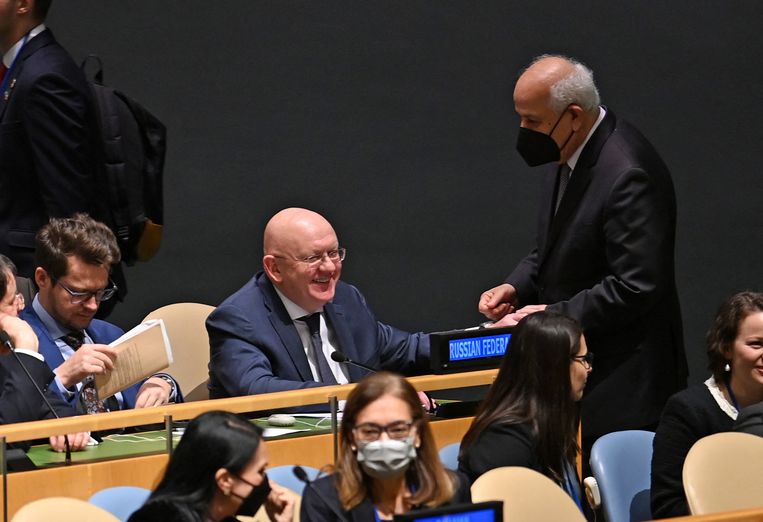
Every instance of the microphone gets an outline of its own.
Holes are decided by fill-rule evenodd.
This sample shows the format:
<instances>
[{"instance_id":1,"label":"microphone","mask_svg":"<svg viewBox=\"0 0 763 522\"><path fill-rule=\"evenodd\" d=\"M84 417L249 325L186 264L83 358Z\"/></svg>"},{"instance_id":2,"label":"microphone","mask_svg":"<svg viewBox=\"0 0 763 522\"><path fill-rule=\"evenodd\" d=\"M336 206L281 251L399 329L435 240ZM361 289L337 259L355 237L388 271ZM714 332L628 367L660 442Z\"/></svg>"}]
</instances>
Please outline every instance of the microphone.
<instances>
[{"instance_id":1,"label":"microphone","mask_svg":"<svg viewBox=\"0 0 763 522\"><path fill-rule=\"evenodd\" d=\"M378 370L374 368L361 363L356 362L350 359L343 353L337 350L332 352L330 356L335 362L348 364L356 366L365 370L372 373L376 373Z\"/></svg>"},{"instance_id":2,"label":"microphone","mask_svg":"<svg viewBox=\"0 0 763 522\"><path fill-rule=\"evenodd\" d=\"M17 362L21 367L39 395L43 400L48 409L56 419L60 419L60 417L50 403L44 393L40 388L26 367L17 353L9 334L4 330L0 330L0 341L11 353ZM71 452L68 435L64 434L65 452L65 465L71 465Z\"/></svg>"},{"instance_id":3,"label":"microphone","mask_svg":"<svg viewBox=\"0 0 763 522\"><path fill-rule=\"evenodd\" d=\"M339 520L347 521L346 515L339 511L336 506L328 502L320 492L316 491L313 486L313 482L309 477L304 468L299 465L295 465L292 469L293 473L296 477L298 479L305 484L305 488L313 489L313 491L323 504L331 510L333 514L337 516Z\"/></svg>"}]
</instances>

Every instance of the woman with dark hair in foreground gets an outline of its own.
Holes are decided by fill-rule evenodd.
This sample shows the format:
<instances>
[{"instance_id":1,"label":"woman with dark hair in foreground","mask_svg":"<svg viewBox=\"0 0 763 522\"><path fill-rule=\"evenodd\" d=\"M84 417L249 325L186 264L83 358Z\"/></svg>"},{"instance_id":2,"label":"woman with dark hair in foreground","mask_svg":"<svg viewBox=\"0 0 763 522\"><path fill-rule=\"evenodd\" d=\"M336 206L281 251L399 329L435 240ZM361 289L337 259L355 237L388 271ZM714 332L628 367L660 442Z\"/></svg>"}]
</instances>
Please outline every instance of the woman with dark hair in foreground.
<instances>
[{"instance_id":1,"label":"woman with dark hair in foreground","mask_svg":"<svg viewBox=\"0 0 763 522\"><path fill-rule=\"evenodd\" d=\"M292 520L294 501L293 496L269 482L265 471L268 461L267 449L261 438L261 430L243 418L229 412L213 411L200 415L189 423L182 438L172 456L163 478L144 506L130 517L129 522L155 521L170 522L208 522L235 521L235 515L253 516L263 503L271 520L277 522L288 522Z\"/></svg>"},{"instance_id":2,"label":"woman with dark hair in foreground","mask_svg":"<svg viewBox=\"0 0 763 522\"><path fill-rule=\"evenodd\" d=\"M685 458L694 443L706 436L721 432L732 431L740 409L763 401L763 293L742 292L728 298L721 306L707 335L708 368L713 375L703 383L692 386L676 394L668 400L656 432L653 446L651 496L652 515L656 518L684 516L690 514L683 487L682 472Z\"/></svg>"},{"instance_id":3,"label":"woman with dark hair in foreground","mask_svg":"<svg viewBox=\"0 0 763 522\"><path fill-rule=\"evenodd\" d=\"M546 475L560 485L583 510L579 482L573 465L578 451L577 437L579 418L579 402L582 397L588 375L592 369L593 354L588 351L580 326L573 319L554 313L542 311L527 316L520 321L513 332L498 374L462 442L459 457L459 470L466 474L472 482L489 470L505 466L518 466L527 467Z\"/></svg>"},{"instance_id":4,"label":"woman with dark hair in foreground","mask_svg":"<svg viewBox=\"0 0 763 522\"><path fill-rule=\"evenodd\" d=\"M386 372L379 372L364 378L349 395L344 409L340 435L339 457L333 474L317 480L305 489L301 509L301 521L307 522L391 520L394 515L421 508L432 508L448 503L465 503L471 500L468 481L443 468L424 410L413 386L401 376Z\"/></svg>"}]
</instances>

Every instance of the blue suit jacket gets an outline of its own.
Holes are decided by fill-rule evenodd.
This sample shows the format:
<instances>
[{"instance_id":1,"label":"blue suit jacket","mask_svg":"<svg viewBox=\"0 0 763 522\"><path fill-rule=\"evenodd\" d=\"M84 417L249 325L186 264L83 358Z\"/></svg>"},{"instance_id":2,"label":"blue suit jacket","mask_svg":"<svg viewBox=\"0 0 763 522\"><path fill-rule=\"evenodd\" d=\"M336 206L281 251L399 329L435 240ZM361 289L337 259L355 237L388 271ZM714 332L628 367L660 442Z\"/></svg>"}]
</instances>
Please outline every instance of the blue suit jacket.
<instances>
[{"instance_id":1,"label":"blue suit jacket","mask_svg":"<svg viewBox=\"0 0 763 522\"><path fill-rule=\"evenodd\" d=\"M215 398L255 394L321 386L322 383L314 381L299 335L272 284L264 273L260 272L243 287L223 302L207 319L207 328L210 339L210 397ZM409 334L377 321L360 292L353 286L339 281L337 285L334 299L324 307L326 321L334 333L340 350L352 360L374 368L390 370L408 374L426 370L429 359L429 337L425 334ZM350 364L348 368L350 381L355 382L361 379L367 372Z\"/></svg>"},{"instance_id":2,"label":"blue suit jacket","mask_svg":"<svg viewBox=\"0 0 763 522\"><path fill-rule=\"evenodd\" d=\"M38 337L39 343L39 352L44 358L50 368L55 369L65 361L59 349L31 305L22 310L21 318L31 325ZM125 332L116 326L102 320L94 319L86 330L88 336L97 344L108 344L121 336ZM121 391L124 402L124 409L131 409L135 407L137 393L143 381ZM78 405L78 396L74 397L68 400L71 405ZM52 382L49 389L60 393L56 384ZM67 400L62 394L62 399Z\"/></svg>"}]
</instances>

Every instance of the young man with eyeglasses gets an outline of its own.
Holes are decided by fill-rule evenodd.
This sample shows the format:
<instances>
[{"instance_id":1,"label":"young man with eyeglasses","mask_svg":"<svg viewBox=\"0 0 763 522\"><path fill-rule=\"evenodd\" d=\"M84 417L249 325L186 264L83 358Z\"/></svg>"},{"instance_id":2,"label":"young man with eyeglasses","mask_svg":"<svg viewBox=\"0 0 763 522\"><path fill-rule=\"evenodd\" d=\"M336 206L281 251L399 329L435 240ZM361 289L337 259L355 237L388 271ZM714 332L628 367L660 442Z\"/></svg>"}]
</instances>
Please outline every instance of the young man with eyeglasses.
<instances>
[{"instance_id":1,"label":"young man with eyeglasses","mask_svg":"<svg viewBox=\"0 0 763 522\"><path fill-rule=\"evenodd\" d=\"M39 339L39 350L56 375L54 387L63 398L83 412L96 413L109 410L148 407L165 404L173 400L182 400L176 383L168 374L157 374L105 400L94 395L93 376L113 370L115 350L107 345L125 333L115 325L94 318L101 302L111 299L118 288L109 278L111 268L120 261L120 254L114 234L108 227L84 214L76 214L71 218L53 218L37 234L35 280L39 290L30 306L26 306L22 316L34 329Z\"/></svg>"},{"instance_id":2,"label":"young man with eyeglasses","mask_svg":"<svg viewBox=\"0 0 763 522\"><path fill-rule=\"evenodd\" d=\"M368 371L353 365L332 360L331 353L338 351L351 360L372 368L391 370L407 375L427 371L429 358L429 337L425 334L409 334L377 321L361 293L353 286L339 281L346 253L330 223L317 213L302 208L287 208L274 215L265 227L263 267L247 284L223 302L210 316L207 322L211 348L210 369L210 398L239 396L359 381Z\"/></svg>"}]
</instances>

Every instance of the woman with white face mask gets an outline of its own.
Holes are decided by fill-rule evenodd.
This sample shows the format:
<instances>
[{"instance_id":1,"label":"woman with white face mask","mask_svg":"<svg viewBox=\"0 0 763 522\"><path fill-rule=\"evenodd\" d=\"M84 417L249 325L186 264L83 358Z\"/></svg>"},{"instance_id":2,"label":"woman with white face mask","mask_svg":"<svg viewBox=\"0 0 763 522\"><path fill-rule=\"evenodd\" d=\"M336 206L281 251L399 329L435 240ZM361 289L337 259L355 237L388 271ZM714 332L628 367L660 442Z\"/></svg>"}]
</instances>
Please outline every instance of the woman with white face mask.
<instances>
[{"instance_id":1,"label":"woman with white face mask","mask_svg":"<svg viewBox=\"0 0 763 522\"><path fill-rule=\"evenodd\" d=\"M450 503L466 503L471 501L468 480L444 469L440 462L432 434L416 391L403 377L386 372L380 372L364 378L350 394L344 408L338 460L333 474L317 480L305 489L301 509L301 521L306 522L335 521L378 521L391 520L394 515L421 508L431 508Z\"/></svg>"}]
</instances>

